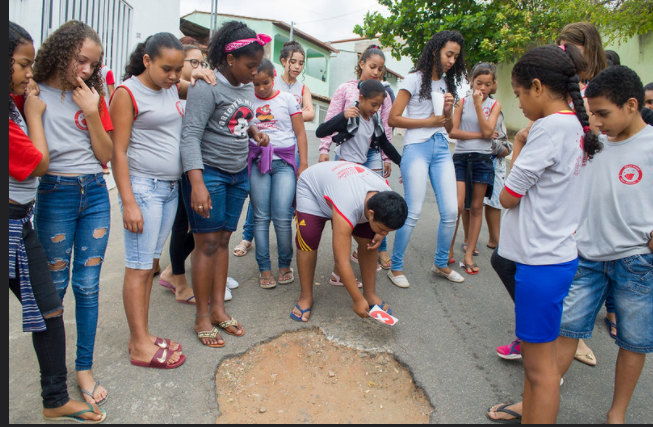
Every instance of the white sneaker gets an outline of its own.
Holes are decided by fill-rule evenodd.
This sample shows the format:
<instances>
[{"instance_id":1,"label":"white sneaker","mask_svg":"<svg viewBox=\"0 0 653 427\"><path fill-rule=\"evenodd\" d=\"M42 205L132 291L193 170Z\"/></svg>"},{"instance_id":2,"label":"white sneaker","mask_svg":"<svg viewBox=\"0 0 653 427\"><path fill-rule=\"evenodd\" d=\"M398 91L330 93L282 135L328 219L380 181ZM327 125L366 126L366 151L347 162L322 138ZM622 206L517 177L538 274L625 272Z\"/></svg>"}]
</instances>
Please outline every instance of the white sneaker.
<instances>
[{"instance_id":1,"label":"white sneaker","mask_svg":"<svg viewBox=\"0 0 653 427\"><path fill-rule=\"evenodd\" d=\"M431 271L437 275L440 276L444 277L453 282L455 282L459 283L464 282L465 278L463 277L453 269L451 271L449 274L442 272L439 268L434 265L431 267Z\"/></svg>"},{"instance_id":2,"label":"white sneaker","mask_svg":"<svg viewBox=\"0 0 653 427\"><path fill-rule=\"evenodd\" d=\"M227 301L231 300L233 298L230 289L227 287L225 290L225 299L223 300Z\"/></svg>"},{"instance_id":3,"label":"white sneaker","mask_svg":"<svg viewBox=\"0 0 653 427\"><path fill-rule=\"evenodd\" d=\"M239 284L236 280L231 277L228 277L227 280L226 285L228 289L233 289L238 288Z\"/></svg>"},{"instance_id":4,"label":"white sneaker","mask_svg":"<svg viewBox=\"0 0 653 427\"><path fill-rule=\"evenodd\" d=\"M391 280L393 284L401 288L407 288L410 286L408 281L405 275L394 276L391 270L388 270L387 277Z\"/></svg>"}]
</instances>

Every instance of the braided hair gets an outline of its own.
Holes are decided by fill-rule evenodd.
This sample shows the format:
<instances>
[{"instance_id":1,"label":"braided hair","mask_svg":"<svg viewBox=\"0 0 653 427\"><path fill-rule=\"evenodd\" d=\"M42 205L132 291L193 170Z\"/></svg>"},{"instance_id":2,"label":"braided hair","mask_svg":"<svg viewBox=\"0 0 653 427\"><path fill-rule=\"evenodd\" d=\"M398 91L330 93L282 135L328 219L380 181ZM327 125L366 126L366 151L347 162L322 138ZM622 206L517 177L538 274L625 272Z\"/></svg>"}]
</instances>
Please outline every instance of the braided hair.
<instances>
[{"instance_id":1,"label":"braided hair","mask_svg":"<svg viewBox=\"0 0 653 427\"><path fill-rule=\"evenodd\" d=\"M444 79L447 87L447 91L453 95L455 100L458 100L457 88L467 76L464 60L464 38L459 32L455 31L444 30L437 33L428 41L421 54L416 65L411 72L421 71L422 75L422 80L419 95L419 100L431 100L431 89L432 73L435 65L439 77ZM460 45L460 53L453 66L445 75L443 75L440 57L440 52L447 42L454 42Z\"/></svg>"},{"instance_id":2,"label":"braided hair","mask_svg":"<svg viewBox=\"0 0 653 427\"><path fill-rule=\"evenodd\" d=\"M209 43L209 49L207 59L213 68L218 68L226 63L227 55L230 54L237 58L241 56L254 56L258 51L263 51L263 47L257 43L252 43L228 53L225 52L225 47L230 43L239 40L258 37L256 33L244 23L237 21L230 21L223 24L221 28L217 31Z\"/></svg>"},{"instance_id":3,"label":"braided hair","mask_svg":"<svg viewBox=\"0 0 653 427\"><path fill-rule=\"evenodd\" d=\"M122 80L125 80L133 76L137 76L143 73L146 69L143 60L146 53L152 60L161 54L161 50L167 48L181 51L185 51L182 44L173 34L166 32L160 32L148 37L144 42L139 43L131 55L128 63L125 68L125 73ZM194 46L190 49L199 48Z\"/></svg>"},{"instance_id":4,"label":"braided hair","mask_svg":"<svg viewBox=\"0 0 653 427\"><path fill-rule=\"evenodd\" d=\"M13 94L13 66L15 62L13 57L16 47L20 44L26 44L33 43L33 40L28 32L22 27L10 21L9 22L9 94ZM12 97L9 95L9 118L16 123L21 122L20 114L17 110Z\"/></svg>"},{"instance_id":5,"label":"braided hair","mask_svg":"<svg viewBox=\"0 0 653 427\"><path fill-rule=\"evenodd\" d=\"M355 69L356 74L358 79L360 79L362 74L362 69L359 63L366 63L368 59L374 55L379 55L385 62L385 56L383 52L379 46L372 44L367 47L363 52L359 60L356 64Z\"/></svg>"},{"instance_id":6,"label":"braided hair","mask_svg":"<svg viewBox=\"0 0 653 427\"><path fill-rule=\"evenodd\" d=\"M580 81L578 74L586 69L587 63L581 51L575 45L567 44L563 50L560 46L549 45L533 48L523 55L512 70L512 80L519 86L527 89L531 87L534 79L538 79L551 93L556 94L563 99L571 98L575 113L583 128L584 136L583 148L588 158L592 159L595 154L601 151L602 145L599 141L597 135L589 128L589 117L585 108L579 85Z\"/></svg>"}]
</instances>

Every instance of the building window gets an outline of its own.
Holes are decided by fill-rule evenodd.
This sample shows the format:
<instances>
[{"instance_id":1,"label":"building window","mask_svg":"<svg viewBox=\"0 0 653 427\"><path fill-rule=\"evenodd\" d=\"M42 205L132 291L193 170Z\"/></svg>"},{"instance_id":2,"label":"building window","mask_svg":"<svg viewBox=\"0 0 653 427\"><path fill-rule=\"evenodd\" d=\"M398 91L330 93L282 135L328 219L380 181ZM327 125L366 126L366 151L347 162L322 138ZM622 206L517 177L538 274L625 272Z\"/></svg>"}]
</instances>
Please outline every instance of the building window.
<instances>
[{"instance_id":1,"label":"building window","mask_svg":"<svg viewBox=\"0 0 653 427\"><path fill-rule=\"evenodd\" d=\"M116 83L120 81L130 54L130 46L132 22L132 7L123 0L43 0L43 17L42 42L62 24L72 19L81 21L95 29L101 39L104 51L104 64L109 66L114 72Z\"/></svg>"}]
</instances>

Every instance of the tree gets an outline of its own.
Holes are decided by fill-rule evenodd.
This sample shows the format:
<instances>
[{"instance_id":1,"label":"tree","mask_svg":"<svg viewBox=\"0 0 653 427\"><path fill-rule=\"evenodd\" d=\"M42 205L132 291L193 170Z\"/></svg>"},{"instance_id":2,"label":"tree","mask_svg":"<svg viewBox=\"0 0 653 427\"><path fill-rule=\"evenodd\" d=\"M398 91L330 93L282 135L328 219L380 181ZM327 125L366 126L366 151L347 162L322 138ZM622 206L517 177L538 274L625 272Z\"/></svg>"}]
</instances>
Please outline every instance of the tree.
<instances>
[{"instance_id":1,"label":"tree","mask_svg":"<svg viewBox=\"0 0 653 427\"><path fill-rule=\"evenodd\" d=\"M466 64L470 67L478 61L499 62L514 60L530 47L553 42L565 24L580 21L589 21L595 24L606 42L620 41L653 30L653 0L437 0L379 0L379 4L387 6L391 14L387 19L377 12L366 15L363 26L356 25L354 33L368 37L375 37L380 34L379 40L384 46L392 48L392 55L397 59L407 56L416 61L426 43L435 32L447 29L460 31L465 39Z\"/></svg>"}]
</instances>

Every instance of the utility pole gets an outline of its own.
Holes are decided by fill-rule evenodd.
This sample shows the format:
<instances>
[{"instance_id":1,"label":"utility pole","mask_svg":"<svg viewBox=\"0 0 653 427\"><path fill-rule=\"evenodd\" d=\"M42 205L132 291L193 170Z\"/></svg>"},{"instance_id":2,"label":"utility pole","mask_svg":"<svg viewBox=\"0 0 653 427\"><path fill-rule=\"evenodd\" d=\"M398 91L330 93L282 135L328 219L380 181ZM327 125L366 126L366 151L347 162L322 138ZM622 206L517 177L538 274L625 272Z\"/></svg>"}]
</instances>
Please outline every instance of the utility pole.
<instances>
[{"instance_id":1,"label":"utility pole","mask_svg":"<svg viewBox=\"0 0 653 427\"><path fill-rule=\"evenodd\" d=\"M218 4L218 0L211 0L211 4L210 25L210 33L209 35L211 39L217 30L217 22Z\"/></svg>"},{"instance_id":2,"label":"utility pole","mask_svg":"<svg viewBox=\"0 0 653 427\"><path fill-rule=\"evenodd\" d=\"M294 22L292 21L291 20L290 36L290 40L293 40L294 26Z\"/></svg>"}]
</instances>

